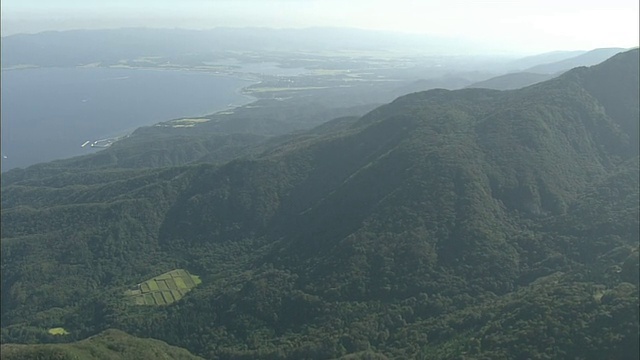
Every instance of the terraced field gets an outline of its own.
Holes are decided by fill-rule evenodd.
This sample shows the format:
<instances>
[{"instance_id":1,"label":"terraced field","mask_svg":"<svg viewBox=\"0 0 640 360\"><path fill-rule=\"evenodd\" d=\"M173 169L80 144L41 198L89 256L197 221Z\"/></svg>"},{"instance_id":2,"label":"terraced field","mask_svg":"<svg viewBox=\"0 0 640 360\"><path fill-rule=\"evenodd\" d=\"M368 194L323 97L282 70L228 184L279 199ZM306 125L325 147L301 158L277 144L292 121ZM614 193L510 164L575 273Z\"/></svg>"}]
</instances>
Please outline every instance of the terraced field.
<instances>
[{"instance_id":1,"label":"terraced field","mask_svg":"<svg viewBox=\"0 0 640 360\"><path fill-rule=\"evenodd\" d=\"M181 299L185 294L202 282L197 275L192 275L187 271L183 269L175 269L138 284L133 288L125 291L125 295L136 305L168 305Z\"/></svg>"}]
</instances>

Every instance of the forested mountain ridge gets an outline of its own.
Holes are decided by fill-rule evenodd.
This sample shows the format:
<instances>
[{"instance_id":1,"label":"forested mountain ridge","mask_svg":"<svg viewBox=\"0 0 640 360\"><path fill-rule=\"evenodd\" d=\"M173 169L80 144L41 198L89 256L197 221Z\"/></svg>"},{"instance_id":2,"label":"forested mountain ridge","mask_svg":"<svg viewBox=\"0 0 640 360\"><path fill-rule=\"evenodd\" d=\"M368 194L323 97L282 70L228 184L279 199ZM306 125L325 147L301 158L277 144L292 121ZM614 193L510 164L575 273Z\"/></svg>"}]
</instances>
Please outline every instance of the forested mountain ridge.
<instances>
[{"instance_id":1,"label":"forested mountain ridge","mask_svg":"<svg viewBox=\"0 0 640 360\"><path fill-rule=\"evenodd\" d=\"M617 54L626 51L622 48L597 48L572 57L563 59L559 61L536 65L525 70L525 71L530 72L544 74L558 74L576 67L583 66L591 66L600 63Z\"/></svg>"},{"instance_id":2,"label":"forested mountain ridge","mask_svg":"<svg viewBox=\"0 0 640 360\"><path fill-rule=\"evenodd\" d=\"M52 341L43 329L62 325L75 337L83 337L112 326L136 335L158 338L208 358L338 358L343 356L410 358L638 358L638 326L637 274L638 258L638 50L632 50L593 67L575 69L555 79L515 91L468 89L456 91L435 90L404 96L359 118L338 119L310 132L277 141L262 154L216 166L207 164L140 170L113 168L24 174L2 188L2 342ZM164 307L135 307L122 302L121 291L143 280L179 266L201 276L204 282L176 304Z\"/></svg>"},{"instance_id":3,"label":"forested mountain ridge","mask_svg":"<svg viewBox=\"0 0 640 360\"><path fill-rule=\"evenodd\" d=\"M579 54L574 57L570 57L557 62L542 64L535 66L521 72L513 72L502 75L478 82L472 84L466 87L475 88L483 88L501 90L512 90L535 84L552 78L574 67L595 65L620 52L625 50L621 48L602 48L586 52L575 52ZM543 54L537 57L527 58L514 62L514 65L518 63L523 64L530 60L547 56L551 58L554 56L563 56L561 51L560 53L555 53Z\"/></svg>"},{"instance_id":4,"label":"forested mountain ridge","mask_svg":"<svg viewBox=\"0 0 640 360\"><path fill-rule=\"evenodd\" d=\"M485 80L466 86L469 88L482 88L500 90L512 90L517 89L537 83L548 80L555 76L548 74L540 74L524 72L518 72L516 73L510 73Z\"/></svg>"}]
</instances>

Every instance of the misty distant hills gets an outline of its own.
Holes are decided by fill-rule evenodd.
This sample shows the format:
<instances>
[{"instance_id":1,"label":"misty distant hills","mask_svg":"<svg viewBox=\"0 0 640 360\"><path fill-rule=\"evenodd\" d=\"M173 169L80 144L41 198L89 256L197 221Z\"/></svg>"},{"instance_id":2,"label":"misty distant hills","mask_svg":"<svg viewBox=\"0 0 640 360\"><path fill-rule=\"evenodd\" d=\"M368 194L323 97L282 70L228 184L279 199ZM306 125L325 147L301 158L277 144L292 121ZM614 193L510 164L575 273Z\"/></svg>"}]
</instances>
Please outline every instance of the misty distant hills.
<instances>
[{"instance_id":1,"label":"misty distant hills","mask_svg":"<svg viewBox=\"0 0 640 360\"><path fill-rule=\"evenodd\" d=\"M500 90L510 90L517 89L548 80L558 75L563 72L576 67L595 65L608 59L612 56L625 50L621 48L603 48L586 52L582 51L568 52L554 52L526 58L520 60L512 63L521 65L526 64L530 64L538 62L538 65L532 67L522 72L510 73L474 83L467 88L482 88ZM562 59L554 62L540 64L540 62L552 59Z\"/></svg>"},{"instance_id":2,"label":"misty distant hills","mask_svg":"<svg viewBox=\"0 0 640 360\"><path fill-rule=\"evenodd\" d=\"M500 90L510 90L517 89L548 80L555 76L548 74L541 74L525 72L518 73L506 74L483 81L468 85L467 88L482 88Z\"/></svg>"},{"instance_id":3,"label":"misty distant hills","mask_svg":"<svg viewBox=\"0 0 640 360\"><path fill-rule=\"evenodd\" d=\"M605 48L589 51L559 51L523 58L509 63L505 68L522 68L529 67L526 71L509 73L476 82L464 78L464 72L455 76L443 77L417 81L399 89L398 93L402 94L439 88L452 90L464 88L482 88L500 90L511 90L518 89L551 79L563 72L575 67L595 65L624 50L620 48Z\"/></svg>"},{"instance_id":4,"label":"misty distant hills","mask_svg":"<svg viewBox=\"0 0 640 360\"><path fill-rule=\"evenodd\" d=\"M487 89L431 90L403 96L360 117L342 117L311 131L289 135L264 147L262 152L220 164L205 163L144 169L112 167L80 168L67 161L2 174L2 342L51 342L45 328L60 325L80 338L111 327L174 344L206 358L245 359L361 358L506 359L545 358L638 359L638 296L639 180L638 176L639 50L620 53L597 66L576 68L553 79L518 90L500 91ZM162 307L129 305L122 298L122 292L145 279L175 268L186 268L204 282L174 305Z\"/></svg>"},{"instance_id":5,"label":"misty distant hills","mask_svg":"<svg viewBox=\"0 0 640 360\"><path fill-rule=\"evenodd\" d=\"M406 53L428 55L469 55L490 53L478 44L458 39L410 34L396 34L390 32L344 28L272 29L266 28L218 28L207 30L124 28L126 29L52 31L33 34L19 34L3 37L1 44L1 60L3 68L20 65L51 66L75 66L95 63L116 64L121 60L154 57L170 58L188 54L195 56L207 55L210 61L211 56L226 51L287 51L306 52L341 51L395 51ZM573 51L559 51L532 56L512 61L504 65L510 71L517 69L537 73L555 73L579 66L593 65L625 49L598 49L589 52Z\"/></svg>"},{"instance_id":6,"label":"misty distant hills","mask_svg":"<svg viewBox=\"0 0 640 360\"><path fill-rule=\"evenodd\" d=\"M616 54L624 51L627 49L619 48L602 48L598 49L595 49L579 55L559 61L540 65L534 66L525 70L525 72L531 73L548 74L557 74L576 67L585 66L590 66L595 65L604 61Z\"/></svg>"},{"instance_id":7,"label":"misty distant hills","mask_svg":"<svg viewBox=\"0 0 640 360\"><path fill-rule=\"evenodd\" d=\"M80 30L13 35L2 38L2 66L7 67L25 64L41 66L72 66L100 62L104 64L115 63L123 59L133 59L143 57L168 57L191 53L204 54L212 54L223 51L307 51L312 52L354 50L370 50L375 51L398 50L416 52L424 54L467 54L480 51L474 43L443 38L344 28L271 29L265 28L217 28L209 30L153 29L131 28L111 30Z\"/></svg>"},{"instance_id":8,"label":"misty distant hills","mask_svg":"<svg viewBox=\"0 0 640 360\"><path fill-rule=\"evenodd\" d=\"M421 79L399 88L394 91L399 95L404 95L406 94L434 89L442 89L453 90L460 89L470 84L472 82L464 77L448 76L443 77L428 79Z\"/></svg>"},{"instance_id":9,"label":"misty distant hills","mask_svg":"<svg viewBox=\"0 0 640 360\"><path fill-rule=\"evenodd\" d=\"M538 65L554 63L578 56L583 54L588 51L553 51L555 52L550 52L526 57L515 60L508 63L509 70L513 72L515 70L523 71L524 70Z\"/></svg>"}]
</instances>

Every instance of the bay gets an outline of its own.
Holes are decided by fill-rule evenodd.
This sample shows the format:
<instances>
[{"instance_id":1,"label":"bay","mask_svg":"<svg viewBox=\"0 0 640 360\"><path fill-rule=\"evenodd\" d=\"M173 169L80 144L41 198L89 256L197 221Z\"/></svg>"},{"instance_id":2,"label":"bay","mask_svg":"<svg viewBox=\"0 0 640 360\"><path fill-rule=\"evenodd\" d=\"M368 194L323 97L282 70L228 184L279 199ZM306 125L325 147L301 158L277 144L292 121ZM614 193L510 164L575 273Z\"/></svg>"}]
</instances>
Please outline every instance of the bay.
<instances>
[{"instance_id":1,"label":"bay","mask_svg":"<svg viewBox=\"0 0 640 360\"><path fill-rule=\"evenodd\" d=\"M36 69L2 70L1 87L2 172L17 167L26 167L32 164L86 154L97 149L81 146L84 142L124 135L140 127L177 118L201 116L253 101L250 97L240 94L240 89L251 84L249 80L197 72L179 71L100 68L34 68Z\"/></svg>"}]
</instances>

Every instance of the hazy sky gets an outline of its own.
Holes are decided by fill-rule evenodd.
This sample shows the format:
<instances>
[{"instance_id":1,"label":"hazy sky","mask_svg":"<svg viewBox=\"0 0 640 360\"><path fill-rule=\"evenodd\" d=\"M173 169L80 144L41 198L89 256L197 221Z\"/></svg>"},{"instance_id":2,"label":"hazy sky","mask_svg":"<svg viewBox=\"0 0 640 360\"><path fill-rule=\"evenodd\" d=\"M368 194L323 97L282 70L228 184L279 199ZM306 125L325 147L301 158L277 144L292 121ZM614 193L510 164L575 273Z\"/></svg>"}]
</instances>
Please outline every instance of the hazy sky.
<instances>
[{"instance_id":1,"label":"hazy sky","mask_svg":"<svg viewBox=\"0 0 640 360\"><path fill-rule=\"evenodd\" d=\"M465 37L476 41L498 43L515 50L528 52L554 50L590 49L598 47L633 47L639 44L639 0L434 0L171 0L1 0L2 36L16 33L87 28L145 27L202 29L223 26L241 27L256 26L287 28L319 26L336 26Z\"/></svg>"}]
</instances>

